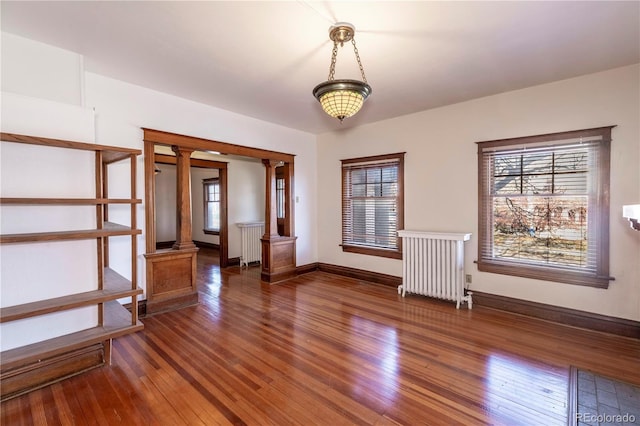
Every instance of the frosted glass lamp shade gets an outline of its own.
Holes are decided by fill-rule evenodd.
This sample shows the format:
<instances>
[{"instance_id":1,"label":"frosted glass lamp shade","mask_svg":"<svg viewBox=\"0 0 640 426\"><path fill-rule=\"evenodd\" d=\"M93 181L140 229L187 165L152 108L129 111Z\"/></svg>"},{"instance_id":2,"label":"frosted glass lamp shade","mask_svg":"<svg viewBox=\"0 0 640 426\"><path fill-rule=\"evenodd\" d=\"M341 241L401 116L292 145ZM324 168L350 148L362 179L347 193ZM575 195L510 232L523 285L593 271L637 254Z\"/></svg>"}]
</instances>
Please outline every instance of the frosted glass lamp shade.
<instances>
[{"instance_id":1,"label":"frosted glass lamp shade","mask_svg":"<svg viewBox=\"0 0 640 426\"><path fill-rule=\"evenodd\" d=\"M325 112L332 117L337 118L342 122L346 118L354 115L360 110L364 102L371 93L371 87L367 84L363 82L355 80L331 80L322 83L316 86L313 91L314 96L317 98Z\"/></svg>"}]
</instances>

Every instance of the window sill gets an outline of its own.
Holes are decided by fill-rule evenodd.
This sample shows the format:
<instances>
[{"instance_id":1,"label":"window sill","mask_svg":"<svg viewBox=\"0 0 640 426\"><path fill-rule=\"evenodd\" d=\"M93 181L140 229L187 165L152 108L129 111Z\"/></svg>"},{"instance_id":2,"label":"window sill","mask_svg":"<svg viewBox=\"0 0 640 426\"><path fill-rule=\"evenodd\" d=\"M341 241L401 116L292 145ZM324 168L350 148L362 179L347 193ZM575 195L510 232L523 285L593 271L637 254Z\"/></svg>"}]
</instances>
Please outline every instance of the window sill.
<instances>
[{"instance_id":1,"label":"window sill","mask_svg":"<svg viewBox=\"0 0 640 426\"><path fill-rule=\"evenodd\" d=\"M219 235L220 233L219 231L215 230L209 230L205 229L203 230L204 234L211 235Z\"/></svg>"},{"instance_id":2,"label":"window sill","mask_svg":"<svg viewBox=\"0 0 640 426\"><path fill-rule=\"evenodd\" d=\"M402 253L401 251L385 249L369 247L348 245L343 244L342 247L343 252L348 252L368 255L382 257L397 259L402 259Z\"/></svg>"},{"instance_id":3,"label":"window sill","mask_svg":"<svg viewBox=\"0 0 640 426\"><path fill-rule=\"evenodd\" d=\"M589 274L581 273L576 271L560 270L553 268L540 267L529 265L525 265L518 263L514 263L491 261L476 261L479 271L501 274L561 283L607 289L609 286L609 281L615 279L611 277L601 277Z\"/></svg>"}]
</instances>

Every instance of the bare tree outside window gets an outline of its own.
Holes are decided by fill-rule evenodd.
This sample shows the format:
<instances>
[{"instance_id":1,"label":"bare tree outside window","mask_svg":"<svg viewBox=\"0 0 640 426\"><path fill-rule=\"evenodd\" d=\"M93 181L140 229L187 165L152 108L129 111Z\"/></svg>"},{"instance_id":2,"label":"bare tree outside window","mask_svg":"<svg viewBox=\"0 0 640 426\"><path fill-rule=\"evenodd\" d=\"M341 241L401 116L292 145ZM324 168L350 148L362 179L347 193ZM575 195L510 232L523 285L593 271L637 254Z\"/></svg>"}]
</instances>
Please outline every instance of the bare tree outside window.
<instances>
[{"instance_id":1,"label":"bare tree outside window","mask_svg":"<svg viewBox=\"0 0 640 426\"><path fill-rule=\"evenodd\" d=\"M479 217L479 270L600 287L608 286L608 203L610 127L604 128L479 143L480 212Z\"/></svg>"},{"instance_id":2,"label":"bare tree outside window","mask_svg":"<svg viewBox=\"0 0 640 426\"><path fill-rule=\"evenodd\" d=\"M587 263L587 224L588 198L587 194L588 154L587 149L575 149L564 152L547 152L527 155L510 153L494 156L493 218L494 224L494 255L498 257L523 259L552 264L582 266Z\"/></svg>"}]
</instances>

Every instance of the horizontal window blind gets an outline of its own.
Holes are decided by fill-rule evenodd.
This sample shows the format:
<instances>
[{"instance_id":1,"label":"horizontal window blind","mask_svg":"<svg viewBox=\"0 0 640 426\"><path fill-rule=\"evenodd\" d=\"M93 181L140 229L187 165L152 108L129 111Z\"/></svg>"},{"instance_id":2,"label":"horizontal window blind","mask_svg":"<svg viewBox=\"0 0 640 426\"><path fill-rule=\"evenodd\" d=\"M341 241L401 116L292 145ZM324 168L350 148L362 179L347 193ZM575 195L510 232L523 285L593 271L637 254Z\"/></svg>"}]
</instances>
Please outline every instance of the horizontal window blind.
<instances>
[{"instance_id":1,"label":"horizontal window blind","mask_svg":"<svg viewBox=\"0 0 640 426\"><path fill-rule=\"evenodd\" d=\"M276 218L281 219L285 217L285 178L277 178L276 181Z\"/></svg>"},{"instance_id":2,"label":"horizontal window blind","mask_svg":"<svg viewBox=\"0 0 640 426\"><path fill-rule=\"evenodd\" d=\"M577 273L608 280L608 189L610 128L603 128L601 133L596 134L590 129L582 135L573 131L568 139L564 133L555 138L551 135L545 141L540 138L529 144L526 137L512 144L495 141L479 143L479 231L479 264L490 263L538 268L542 267L553 273ZM607 253L602 250L606 245Z\"/></svg>"},{"instance_id":3,"label":"horizontal window blind","mask_svg":"<svg viewBox=\"0 0 640 426\"><path fill-rule=\"evenodd\" d=\"M401 184L400 178L402 157L395 155L388 158L379 158L366 161L344 160L342 165L343 181L342 195L343 199L342 241L343 245L365 246L375 248L395 250L399 250L399 240L397 234L401 209L399 205L400 199L399 195Z\"/></svg>"},{"instance_id":4,"label":"horizontal window blind","mask_svg":"<svg viewBox=\"0 0 640 426\"><path fill-rule=\"evenodd\" d=\"M203 179L204 190L205 224L205 230L215 231L219 230L220 224L220 187L218 178Z\"/></svg>"}]
</instances>

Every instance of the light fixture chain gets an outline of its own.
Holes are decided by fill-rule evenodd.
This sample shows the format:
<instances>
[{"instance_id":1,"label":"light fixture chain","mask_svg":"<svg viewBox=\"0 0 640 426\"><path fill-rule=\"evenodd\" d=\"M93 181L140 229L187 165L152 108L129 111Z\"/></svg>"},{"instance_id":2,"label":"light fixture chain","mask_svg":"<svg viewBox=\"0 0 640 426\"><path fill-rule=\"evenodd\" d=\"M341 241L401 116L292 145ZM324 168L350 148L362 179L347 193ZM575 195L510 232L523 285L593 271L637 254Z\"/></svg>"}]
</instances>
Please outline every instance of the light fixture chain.
<instances>
[{"instance_id":1,"label":"light fixture chain","mask_svg":"<svg viewBox=\"0 0 640 426\"><path fill-rule=\"evenodd\" d=\"M334 40L334 46L332 52L328 81L330 81L334 80L335 76L335 69L338 51L338 42Z\"/></svg>"},{"instance_id":2,"label":"light fixture chain","mask_svg":"<svg viewBox=\"0 0 640 426\"><path fill-rule=\"evenodd\" d=\"M358 50L356 45L355 38L352 38L352 42L354 49L354 51L361 73L364 83L368 84L361 61Z\"/></svg>"}]
</instances>

